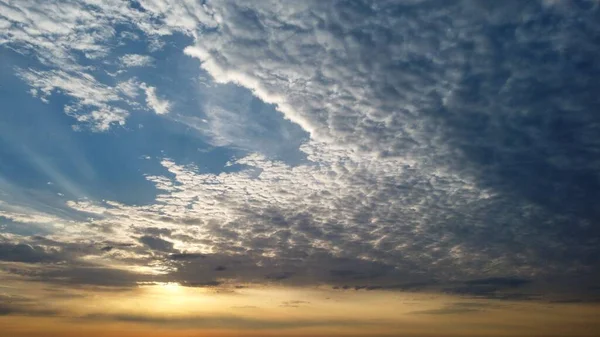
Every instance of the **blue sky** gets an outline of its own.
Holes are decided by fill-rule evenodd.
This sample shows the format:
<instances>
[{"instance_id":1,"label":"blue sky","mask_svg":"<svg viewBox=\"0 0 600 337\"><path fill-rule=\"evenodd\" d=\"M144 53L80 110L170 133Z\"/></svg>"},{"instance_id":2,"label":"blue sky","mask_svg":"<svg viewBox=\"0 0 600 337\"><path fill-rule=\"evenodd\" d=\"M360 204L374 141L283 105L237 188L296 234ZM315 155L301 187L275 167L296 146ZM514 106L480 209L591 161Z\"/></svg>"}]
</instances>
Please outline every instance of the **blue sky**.
<instances>
[{"instance_id":1,"label":"blue sky","mask_svg":"<svg viewBox=\"0 0 600 337\"><path fill-rule=\"evenodd\" d=\"M82 276L81 265L111 274L110 286L131 287L150 280L200 286L278 282L291 285L325 285L339 289L417 289L497 299L597 300L599 275L600 119L599 83L600 7L598 1L302 1L294 2L260 1L61 1L0 1L0 261L4 276L14 274L53 284L102 285L102 278ZM34 275L25 271L33 264L39 269Z\"/></svg>"}]
</instances>

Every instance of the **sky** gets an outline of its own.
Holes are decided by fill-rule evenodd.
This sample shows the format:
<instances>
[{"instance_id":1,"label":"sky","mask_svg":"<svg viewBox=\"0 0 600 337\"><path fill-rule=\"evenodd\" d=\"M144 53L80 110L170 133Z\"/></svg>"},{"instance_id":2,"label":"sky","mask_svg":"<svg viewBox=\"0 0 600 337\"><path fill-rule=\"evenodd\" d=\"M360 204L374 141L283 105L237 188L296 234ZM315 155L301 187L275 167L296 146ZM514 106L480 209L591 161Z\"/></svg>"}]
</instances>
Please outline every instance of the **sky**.
<instances>
[{"instance_id":1,"label":"sky","mask_svg":"<svg viewBox=\"0 0 600 337\"><path fill-rule=\"evenodd\" d=\"M324 336L597 336L600 332L600 51L600 2L596 0L325 0L0 0L0 331L14 337L113 336L137 337Z\"/></svg>"}]
</instances>

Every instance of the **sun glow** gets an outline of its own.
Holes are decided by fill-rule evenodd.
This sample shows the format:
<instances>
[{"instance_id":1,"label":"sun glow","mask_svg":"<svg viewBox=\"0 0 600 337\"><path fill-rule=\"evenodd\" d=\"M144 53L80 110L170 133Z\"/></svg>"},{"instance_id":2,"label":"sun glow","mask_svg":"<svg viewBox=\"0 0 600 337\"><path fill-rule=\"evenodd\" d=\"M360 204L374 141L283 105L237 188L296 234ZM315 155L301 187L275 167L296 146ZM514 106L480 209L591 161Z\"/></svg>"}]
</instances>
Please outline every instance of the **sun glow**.
<instances>
[{"instance_id":1,"label":"sun glow","mask_svg":"<svg viewBox=\"0 0 600 337\"><path fill-rule=\"evenodd\" d=\"M155 284L160 287L161 287L162 290L169 293L178 293L181 291L181 287L179 283L175 282L163 282Z\"/></svg>"}]
</instances>

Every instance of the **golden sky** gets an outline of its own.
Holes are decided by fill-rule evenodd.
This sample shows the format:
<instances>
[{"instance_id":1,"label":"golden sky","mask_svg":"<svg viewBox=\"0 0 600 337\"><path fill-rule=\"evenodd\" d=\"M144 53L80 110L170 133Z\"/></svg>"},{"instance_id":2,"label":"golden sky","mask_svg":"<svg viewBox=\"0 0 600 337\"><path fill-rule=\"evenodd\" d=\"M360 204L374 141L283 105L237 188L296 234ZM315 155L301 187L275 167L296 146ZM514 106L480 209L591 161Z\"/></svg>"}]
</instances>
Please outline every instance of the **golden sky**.
<instances>
[{"instance_id":1,"label":"golden sky","mask_svg":"<svg viewBox=\"0 0 600 337\"><path fill-rule=\"evenodd\" d=\"M149 336L332 336L592 336L600 330L599 305L594 304L478 299L432 293L375 290L333 289L329 287L286 287L274 285L248 285L243 288L198 288L181 286L175 283L145 285L130 289L92 288L64 288L36 283L13 282L1 287L3 303L0 327L5 336L25 337L40 336L98 336L115 335L128 337Z\"/></svg>"}]
</instances>

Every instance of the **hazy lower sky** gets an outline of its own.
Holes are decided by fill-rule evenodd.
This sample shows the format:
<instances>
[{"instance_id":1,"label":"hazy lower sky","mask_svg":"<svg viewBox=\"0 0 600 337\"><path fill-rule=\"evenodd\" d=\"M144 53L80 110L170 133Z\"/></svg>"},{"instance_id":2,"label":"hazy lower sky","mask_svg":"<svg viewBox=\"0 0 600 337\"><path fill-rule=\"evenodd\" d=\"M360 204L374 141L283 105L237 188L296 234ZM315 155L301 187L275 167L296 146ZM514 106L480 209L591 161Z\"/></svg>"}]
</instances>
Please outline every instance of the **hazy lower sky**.
<instances>
[{"instance_id":1,"label":"hazy lower sky","mask_svg":"<svg viewBox=\"0 0 600 337\"><path fill-rule=\"evenodd\" d=\"M138 337L381 336L597 336L600 331L600 2L596 0L313 0L0 0L0 335L13 337L112 336Z\"/></svg>"}]
</instances>

